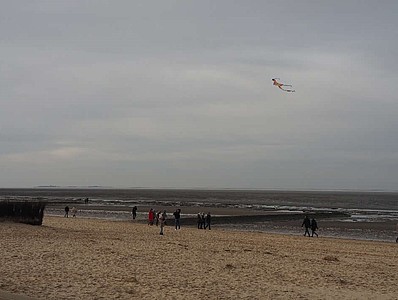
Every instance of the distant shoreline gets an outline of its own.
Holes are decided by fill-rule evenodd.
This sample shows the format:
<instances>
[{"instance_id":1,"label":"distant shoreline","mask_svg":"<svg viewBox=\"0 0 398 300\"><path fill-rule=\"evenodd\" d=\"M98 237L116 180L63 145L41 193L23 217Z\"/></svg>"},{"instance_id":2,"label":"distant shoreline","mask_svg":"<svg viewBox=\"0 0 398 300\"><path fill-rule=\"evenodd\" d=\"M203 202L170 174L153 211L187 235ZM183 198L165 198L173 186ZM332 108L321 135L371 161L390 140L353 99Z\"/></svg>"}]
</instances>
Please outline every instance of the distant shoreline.
<instances>
[{"instance_id":1,"label":"distant shoreline","mask_svg":"<svg viewBox=\"0 0 398 300\"><path fill-rule=\"evenodd\" d=\"M70 186L46 185L38 185L40 186L26 187L10 187L0 188L0 191L5 190L69 190L67 189L74 190L153 190L184 191L249 191L270 192L291 193L289 192L318 193L323 193L321 192L330 193L398 193L398 190L369 189L322 189L313 189L285 188L287 189L279 188L233 188L211 187L119 187L95 185L83 186L72 185Z\"/></svg>"}]
</instances>

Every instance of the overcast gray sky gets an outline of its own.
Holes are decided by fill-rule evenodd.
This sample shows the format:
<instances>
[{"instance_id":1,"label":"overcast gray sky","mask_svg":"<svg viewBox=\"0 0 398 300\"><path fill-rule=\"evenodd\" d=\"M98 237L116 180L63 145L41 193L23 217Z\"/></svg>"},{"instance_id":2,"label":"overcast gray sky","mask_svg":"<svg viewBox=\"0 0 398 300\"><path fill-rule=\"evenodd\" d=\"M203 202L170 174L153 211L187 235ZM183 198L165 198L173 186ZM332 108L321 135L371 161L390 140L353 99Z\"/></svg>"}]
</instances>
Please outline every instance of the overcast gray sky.
<instances>
[{"instance_id":1,"label":"overcast gray sky","mask_svg":"<svg viewBox=\"0 0 398 300\"><path fill-rule=\"evenodd\" d=\"M83 1L0 1L0 187L30 187L40 185L97 185L123 187L311 189L363 189L398 190L398 98L396 94L398 78L398 1L358 1L166 1ZM285 93L271 85L273 76L293 85L297 93Z\"/></svg>"}]
</instances>

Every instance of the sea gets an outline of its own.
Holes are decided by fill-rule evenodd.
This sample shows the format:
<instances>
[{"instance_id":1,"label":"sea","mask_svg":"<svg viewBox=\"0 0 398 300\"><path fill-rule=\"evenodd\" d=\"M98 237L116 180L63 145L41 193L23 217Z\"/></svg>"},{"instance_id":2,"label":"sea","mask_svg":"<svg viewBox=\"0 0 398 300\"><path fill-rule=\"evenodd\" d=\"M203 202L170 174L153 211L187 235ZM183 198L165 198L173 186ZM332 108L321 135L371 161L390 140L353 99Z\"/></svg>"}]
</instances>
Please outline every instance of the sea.
<instances>
[{"instance_id":1,"label":"sea","mask_svg":"<svg viewBox=\"0 0 398 300\"><path fill-rule=\"evenodd\" d=\"M41 187L28 189L0 189L0 200L37 201L45 201L52 204L73 203L81 203L84 199L89 198L89 205L105 207L108 212L106 216L115 219L129 219L128 208L135 206L147 206L194 207L206 207L248 209L266 213L274 212L279 213L337 212L342 212L347 216L339 220L340 222L355 223L398 223L398 192L360 191L289 191L267 190L240 190L170 189L158 189L136 188L125 189L107 188L76 188ZM229 229L291 233L298 228L272 226L257 223L255 224L240 224L235 227L228 226ZM395 227L387 233L383 232L380 238L378 233L364 234L354 227L353 233L344 234L343 237L366 239L387 240L392 240L395 234ZM342 235L331 232L325 235L339 237ZM94 209L90 216L96 217ZM89 209L85 212L90 214ZM55 213L50 210L50 214Z\"/></svg>"}]
</instances>

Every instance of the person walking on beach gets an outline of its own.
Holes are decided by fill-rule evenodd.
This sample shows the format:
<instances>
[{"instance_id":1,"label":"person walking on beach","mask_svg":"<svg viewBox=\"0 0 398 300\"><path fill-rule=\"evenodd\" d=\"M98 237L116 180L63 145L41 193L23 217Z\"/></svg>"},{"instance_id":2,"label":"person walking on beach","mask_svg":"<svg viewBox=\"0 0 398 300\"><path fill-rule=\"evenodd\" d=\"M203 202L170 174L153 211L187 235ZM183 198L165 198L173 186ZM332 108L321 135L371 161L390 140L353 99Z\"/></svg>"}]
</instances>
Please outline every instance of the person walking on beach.
<instances>
[{"instance_id":1,"label":"person walking on beach","mask_svg":"<svg viewBox=\"0 0 398 300\"><path fill-rule=\"evenodd\" d=\"M134 206L132 209L132 213L133 221L136 217L137 213L137 206Z\"/></svg>"},{"instance_id":2,"label":"person walking on beach","mask_svg":"<svg viewBox=\"0 0 398 300\"><path fill-rule=\"evenodd\" d=\"M152 208L149 210L148 217L148 225L151 225L152 226L154 222L154 217L155 217L153 209Z\"/></svg>"},{"instance_id":3,"label":"person walking on beach","mask_svg":"<svg viewBox=\"0 0 398 300\"><path fill-rule=\"evenodd\" d=\"M64 218L65 217L67 217L68 219L69 211L69 206L66 206L64 210L65 210Z\"/></svg>"},{"instance_id":4,"label":"person walking on beach","mask_svg":"<svg viewBox=\"0 0 398 300\"><path fill-rule=\"evenodd\" d=\"M200 211L197 215L197 227L198 229L202 229L202 219Z\"/></svg>"},{"instance_id":5,"label":"person walking on beach","mask_svg":"<svg viewBox=\"0 0 398 300\"><path fill-rule=\"evenodd\" d=\"M301 227L305 226L303 227L305 227L305 231L304 235L305 237L307 233L309 238L310 236L309 229L311 226L311 222L309 218L308 219L308 215L307 217L306 215L304 219Z\"/></svg>"},{"instance_id":6,"label":"person walking on beach","mask_svg":"<svg viewBox=\"0 0 398 300\"><path fill-rule=\"evenodd\" d=\"M201 215L201 225L202 223L201 228L206 229L205 225L206 223L206 217L204 212L202 212Z\"/></svg>"},{"instance_id":7,"label":"person walking on beach","mask_svg":"<svg viewBox=\"0 0 398 300\"><path fill-rule=\"evenodd\" d=\"M175 220L175 230L180 229L180 223L181 211L182 210L178 209L173 213Z\"/></svg>"},{"instance_id":8,"label":"person walking on beach","mask_svg":"<svg viewBox=\"0 0 398 300\"><path fill-rule=\"evenodd\" d=\"M165 209L162 214L163 214L164 218L164 225L166 226L167 225L167 221L168 217Z\"/></svg>"},{"instance_id":9,"label":"person walking on beach","mask_svg":"<svg viewBox=\"0 0 398 300\"><path fill-rule=\"evenodd\" d=\"M318 237L318 233L317 235L316 231L318 228L316 220L313 218L312 217L311 224L311 229L312 233L311 236L313 237L315 233L316 237Z\"/></svg>"},{"instance_id":10,"label":"person walking on beach","mask_svg":"<svg viewBox=\"0 0 398 300\"><path fill-rule=\"evenodd\" d=\"M161 211L160 211L156 213L156 226L160 225L159 224L159 222Z\"/></svg>"},{"instance_id":11,"label":"person walking on beach","mask_svg":"<svg viewBox=\"0 0 398 300\"><path fill-rule=\"evenodd\" d=\"M161 213L159 217L160 227L160 235L164 235L164 227L166 223L166 218L167 218L166 214L166 210L164 210L163 213Z\"/></svg>"},{"instance_id":12,"label":"person walking on beach","mask_svg":"<svg viewBox=\"0 0 398 300\"><path fill-rule=\"evenodd\" d=\"M208 228L210 231L211 229L211 215L209 211L206 216L206 220L205 229Z\"/></svg>"},{"instance_id":13,"label":"person walking on beach","mask_svg":"<svg viewBox=\"0 0 398 300\"><path fill-rule=\"evenodd\" d=\"M396 230L398 233L398 222L396 226ZM398 243L398 236L396 239L396 243Z\"/></svg>"},{"instance_id":14,"label":"person walking on beach","mask_svg":"<svg viewBox=\"0 0 398 300\"><path fill-rule=\"evenodd\" d=\"M72 217L76 217L77 210L76 207L72 207L71 211L72 213Z\"/></svg>"}]
</instances>

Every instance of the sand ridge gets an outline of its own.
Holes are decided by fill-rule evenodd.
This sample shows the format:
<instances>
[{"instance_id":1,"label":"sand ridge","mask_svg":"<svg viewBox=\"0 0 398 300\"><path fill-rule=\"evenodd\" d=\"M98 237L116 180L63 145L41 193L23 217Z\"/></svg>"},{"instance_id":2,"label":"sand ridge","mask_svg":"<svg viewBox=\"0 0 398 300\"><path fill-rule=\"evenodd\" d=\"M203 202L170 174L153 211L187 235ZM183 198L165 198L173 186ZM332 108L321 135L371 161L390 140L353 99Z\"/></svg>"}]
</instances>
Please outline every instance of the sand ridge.
<instances>
[{"instance_id":1,"label":"sand ridge","mask_svg":"<svg viewBox=\"0 0 398 300\"><path fill-rule=\"evenodd\" d=\"M210 231L184 227L176 232L171 225L166 227L164 236L160 236L158 227L124 221L52 217L46 216L42 227L10 223L0 223L1 243L0 263L2 274L0 278L0 289L40 299L144 299L150 296L160 299L198 299L203 297L213 299L398 299L396 289L398 278L398 246L393 243L316 238L248 232L230 231L214 228Z\"/></svg>"}]
</instances>

